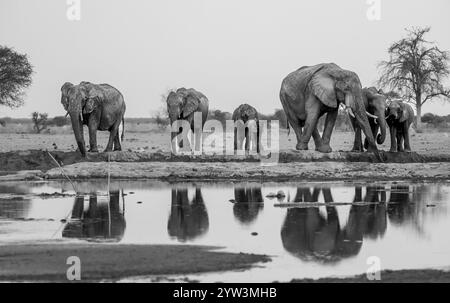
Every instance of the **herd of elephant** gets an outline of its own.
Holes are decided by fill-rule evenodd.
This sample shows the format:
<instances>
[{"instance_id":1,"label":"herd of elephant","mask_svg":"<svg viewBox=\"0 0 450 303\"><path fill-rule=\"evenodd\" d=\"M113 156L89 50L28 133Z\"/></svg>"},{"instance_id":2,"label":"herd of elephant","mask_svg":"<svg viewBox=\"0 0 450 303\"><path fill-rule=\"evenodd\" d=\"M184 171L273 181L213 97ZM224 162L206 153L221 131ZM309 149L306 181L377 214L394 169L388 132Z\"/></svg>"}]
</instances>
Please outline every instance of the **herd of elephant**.
<instances>
[{"instance_id":1,"label":"herd of elephant","mask_svg":"<svg viewBox=\"0 0 450 303\"><path fill-rule=\"evenodd\" d=\"M352 205L346 218L341 218L336 206L331 204L334 200L331 187L298 187L292 202L317 202L321 193L326 204L326 215L320 212L319 207L288 208L280 233L283 246L289 253L305 261L332 262L357 255L361 249L364 238L376 239L384 236L389 222L395 225L400 225L414 218L415 212L411 199L409 186L397 185L389 189L380 186L354 187L354 202L367 202L367 205ZM76 196L71 217L62 234L64 238L121 240L125 232L126 226L124 210L120 205L124 198L118 189L110 192L110 203L101 203L96 193L89 195L88 207L86 207L84 196ZM167 232L170 237L180 242L190 242L206 234L210 226L210 219L201 188L196 187L193 197L189 199L188 188L180 187L171 189L171 208L167 223ZM264 206L264 200L261 187L235 187L232 212L237 222L244 226L248 226L256 221ZM342 228L340 222L347 222ZM362 195L364 188L366 193Z\"/></svg>"},{"instance_id":2,"label":"herd of elephant","mask_svg":"<svg viewBox=\"0 0 450 303\"><path fill-rule=\"evenodd\" d=\"M377 146L385 141L387 131L389 127L391 140L391 152L400 151L411 151L408 132L414 117L414 113L410 105L397 100L388 101L383 92L373 87L363 89L358 75L354 72L345 70L333 63L325 63L312 66L304 66L286 76L282 82L280 93L280 98L289 126L294 130L297 140L296 150L307 150L309 141L313 137L316 150L325 153L331 152L330 140L340 106L344 107L349 115L355 134L354 144L352 150L361 152L365 150L375 153L381 161L382 159ZM82 156L86 156L86 149L83 134L83 125L88 125L90 152L97 152L96 130L110 131L110 136L105 151L120 150L124 131L124 116L126 107L123 96L117 89L107 84L95 84L88 82L81 82L78 86L66 82L61 89L62 95L61 102L70 117L76 141ZM202 113L202 128L207 119L209 108L208 97L194 89L179 88L167 96L167 110L171 124L177 120L187 120L194 132L194 113ZM234 112L232 118L235 121L241 120L245 123L254 119L258 127L258 111L249 104L242 104ZM326 118L322 136L320 136L317 126L319 118L325 114ZM235 131L234 148L243 148L243 140L239 142ZM245 149L249 150L250 135L246 128L245 141ZM257 147L259 151L259 126L257 130ZM119 136L119 126L123 125L122 134ZM361 131L366 135L363 144ZM172 139L177 136L177 132L172 132Z\"/></svg>"}]
</instances>

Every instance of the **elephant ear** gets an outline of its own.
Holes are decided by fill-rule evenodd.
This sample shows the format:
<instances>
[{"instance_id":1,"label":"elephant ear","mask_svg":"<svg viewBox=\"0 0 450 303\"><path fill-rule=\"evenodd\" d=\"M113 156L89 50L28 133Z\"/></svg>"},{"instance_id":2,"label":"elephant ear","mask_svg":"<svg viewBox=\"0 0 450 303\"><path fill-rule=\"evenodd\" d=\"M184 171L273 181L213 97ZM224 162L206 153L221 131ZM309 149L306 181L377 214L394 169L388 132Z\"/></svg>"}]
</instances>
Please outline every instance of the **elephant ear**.
<instances>
[{"instance_id":1,"label":"elephant ear","mask_svg":"<svg viewBox=\"0 0 450 303\"><path fill-rule=\"evenodd\" d=\"M409 117L408 109L407 111L407 106L405 104L401 103L400 105L401 109L401 115L399 119L399 122L403 123L404 122L409 118L408 115Z\"/></svg>"},{"instance_id":2,"label":"elephant ear","mask_svg":"<svg viewBox=\"0 0 450 303\"><path fill-rule=\"evenodd\" d=\"M190 94L185 98L185 101L182 106L182 115L185 119L187 117L197 110L200 102L199 99L198 99Z\"/></svg>"},{"instance_id":3,"label":"elephant ear","mask_svg":"<svg viewBox=\"0 0 450 303\"><path fill-rule=\"evenodd\" d=\"M102 101L104 99L104 95L103 91L100 86L87 82L82 82L81 81L80 86L85 94L86 98L87 98L86 103L83 108L83 113L88 114L86 113L91 113Z\"/></svg>"},{"instance_id":4,"label":"elephant ear","mask_svg":"<svg viewBox=\"0 0 450 303\"><path fill-rule=\"evenodd\" d=\"M337 98L336 100L335 84L334 80L326 75L322 74L317 74L312 77L311 81L309 86L312 93L324 104L329 107L336 108L338 105Z\"/></svg>"},{"instance_id":5,"label":"elephant ear","mask_svg":"<svg viewBox=\"0 0 450 303\"><path fill-rule=\"evenodd\" d=\"M69 104L68 93L70 89L74 87L73 83L67 82L66 83L65 82L61 88L61 92L62 94L61 99L61 103L62 103L65 110L67 111L68 109Z\"/></svg>"},{"instance_id":6,"label":"elephant ear","mask_svg":"<svg viewBox=\"0 0 450 303\"><path fill-rule=\"evenodd\" d=\"M90 98L87 100L85 105L83 109L83 113L86 114L93 112L96 107L97 109L97 107L99 103L99 98L97 97L93 97L95 98Z\"/></svg>"}]
</instances>

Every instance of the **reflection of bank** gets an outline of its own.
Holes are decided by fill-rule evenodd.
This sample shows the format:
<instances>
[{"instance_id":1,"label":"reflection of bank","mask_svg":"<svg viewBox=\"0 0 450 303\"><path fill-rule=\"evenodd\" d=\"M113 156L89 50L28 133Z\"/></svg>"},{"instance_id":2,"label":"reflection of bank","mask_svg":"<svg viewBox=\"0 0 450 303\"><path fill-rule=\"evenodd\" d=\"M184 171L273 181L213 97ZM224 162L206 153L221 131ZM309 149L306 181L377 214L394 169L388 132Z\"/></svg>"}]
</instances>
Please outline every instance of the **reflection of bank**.
<instances>
[{"instance_id":1,"label":"reflection of bank","mask_svg":"<svg viewBox=\"0 0 450 303\"><path fill-rule=\"evenodd\" d=\"M183 242L187 241L191 241L207 232L209 228L209 219L200 188L196 188L193 199L190 202L188 195L188 188L173 188L171 194L171 211L168 222L168 232L170 237L175 238L179 241Z\"/></svg>"},{"instance_id":2,"label":"reflection of bank","mask_svg":"<svg viewBox=\"0 0 450 303\"><path fill-rule=\"evenodd\" d=\"M76 197L72 211L71 218L64 228L61 236L68 238L73 238L97 240L102 239L120 241L123 237L126 226L124 215L124 204L121 208L121 196L123 202L123 195L121 195L119 190L111 191L109 195L101 195L94 193L85 196L81 195Z\"/></svg>"},{"instance_id":3,"label":"reflection of bank","mask_svg":"<svg viewBox=\"0 0 450 303\"><path fill-rule=\"evenodd\" d=\"M259 213L264 207L264 201L260 187L236 187L234 190L234 197L235 202L233 206L233 213L236 219L241 223L246 225L250 224L255 221Z\"/></svg>"},{"instance_id":4,"label":"reflection of bank","mask_svg":"<svg viewBox=\"0 0 450 303\"><path fill-rule=\"evenodd\" d=\"M346 225L341 229L339 217L336 207L329 205L325 206L326 214L322 213L318 207L294 208L288 209L281 233L282 242L285 249L295 256L303 260L326 263L331 263L357 255L361 249L364 236L372 237L383 236L386 230L386 208L384 204L370 204L372 205L351 206ZM313 188L312 194L309 187L299 187L294 202L317 202L321 191L327 204L333 202L333 199L330 188ZM368 202L381 202L378 195L372 194L377 189L368 187L366 196L364 200ZM361 202L361 188L355 188L355 201Z\"/></svg>"},{"instance_id":5,"label":"reflection of bank","mask_svg":"<svg viewBox=\"0 0 450 303\"><path fill-rule=\"evenodd\" d=\"M31 207L31 200L22 196L26 195L30 193L30 189L24 186L16 185L8 186L10 185L0 185L0 218L16 219L21 218L27 218Z\"/></svg>"}]
</instances>

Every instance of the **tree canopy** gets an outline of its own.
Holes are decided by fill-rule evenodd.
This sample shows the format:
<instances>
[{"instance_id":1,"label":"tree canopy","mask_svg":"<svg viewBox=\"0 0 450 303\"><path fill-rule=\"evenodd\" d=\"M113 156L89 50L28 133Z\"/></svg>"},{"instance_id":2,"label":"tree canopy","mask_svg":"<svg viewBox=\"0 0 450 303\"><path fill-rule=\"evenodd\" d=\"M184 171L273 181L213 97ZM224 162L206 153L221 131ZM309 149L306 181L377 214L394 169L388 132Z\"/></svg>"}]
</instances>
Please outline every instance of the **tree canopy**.
<instances>
[{"instance_id":1,"label":"tree canopy","mask_svg":"<svg viewBox=\"0 0 450 303\"><path fill-rule=\"evenodd\" d=\"M402 99L415 105L417 112L417 127L420 127L421 117L421 109L422 105L436 97L450 98L450 89L444 87L443 80L450 74L449 63L450 53L439 49L436 44L425 39L425 35L430 32L431 27L415 28L407 29L407 36L393 43L388 50L389 56L389 60L380 62L378 67L381 71L381 76L378 82L379 86L386 90L396 91Z\"/></svg>"},{"instance_id":2,"label":"tree canopy","mask_svg":"<svg viewBox=\"0 0 450 303\"><path fill-rule=\"evenodd\" d=\"M13 108L23 105L23 101L24 89L30 86L32 82L31 76L33 72L33 68L29 62L26 54L20 54L8 47L0 46L0 105L4 105Z\"/></svg>"}]
</instances>

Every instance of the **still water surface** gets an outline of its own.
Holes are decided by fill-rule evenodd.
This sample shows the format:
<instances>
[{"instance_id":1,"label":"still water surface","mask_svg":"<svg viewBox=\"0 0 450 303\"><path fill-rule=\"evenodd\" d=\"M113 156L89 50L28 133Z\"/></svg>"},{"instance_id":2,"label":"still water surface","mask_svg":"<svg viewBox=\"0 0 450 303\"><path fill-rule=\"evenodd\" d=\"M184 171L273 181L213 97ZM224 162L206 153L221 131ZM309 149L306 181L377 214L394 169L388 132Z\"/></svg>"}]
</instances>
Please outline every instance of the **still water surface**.
<instances>
[{"instance_id":1,"label":"still water surface","mask_svg":"<svg viewBox=\"0 0 450 303\"><path fill-rule=\"evenodd\" d=\"M141 181L113 182L108 190L106 181L76 183L77 191L85 193L76 195L70 184L63 182L23 183L1 183L0 188L0 244L5 243L55 240L155 244L193 244L218 246L227 251L273 255L273 261L248 271L205 274L191 277L203 281L228 281L232 282L263 281L286 281L293 278L337 276L365 273L369 267L366 260L373 255L380 259L382 269L400 269L442 267L450 266L450 218L448 210L450 205L450 183L444 183L349 183L180 183L174 184ZM270 193L284 192L284 197L267 198ZM291 207L311 204L318 201L318 207ZM47 195L61 192L70 196Z\"/></svg>"}]
</instances>

